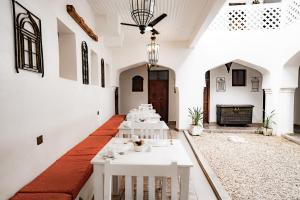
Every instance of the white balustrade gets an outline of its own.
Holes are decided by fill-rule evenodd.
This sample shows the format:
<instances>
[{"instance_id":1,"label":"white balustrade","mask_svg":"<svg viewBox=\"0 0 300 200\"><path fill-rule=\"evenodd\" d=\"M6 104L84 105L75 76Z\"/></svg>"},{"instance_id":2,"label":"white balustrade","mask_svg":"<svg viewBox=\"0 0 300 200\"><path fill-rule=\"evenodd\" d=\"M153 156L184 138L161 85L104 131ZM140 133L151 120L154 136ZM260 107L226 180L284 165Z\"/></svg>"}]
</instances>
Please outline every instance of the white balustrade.
<instances>
[{"instance_id":1,"label":"white balustrade","mask_svg":"<svg viewBox=\"0 0 300 200\"><path fill-rule=\"evenodd\" d=\"M217 15L209 27L209 30L220 31L238 31L261 30L273 30L280 29L287 26L292 24L300 19L300 0L284 0L280 3L272 3L264 4L246 5L230 6L224 5L223 7Z\"/></svg>"}]
</instances>

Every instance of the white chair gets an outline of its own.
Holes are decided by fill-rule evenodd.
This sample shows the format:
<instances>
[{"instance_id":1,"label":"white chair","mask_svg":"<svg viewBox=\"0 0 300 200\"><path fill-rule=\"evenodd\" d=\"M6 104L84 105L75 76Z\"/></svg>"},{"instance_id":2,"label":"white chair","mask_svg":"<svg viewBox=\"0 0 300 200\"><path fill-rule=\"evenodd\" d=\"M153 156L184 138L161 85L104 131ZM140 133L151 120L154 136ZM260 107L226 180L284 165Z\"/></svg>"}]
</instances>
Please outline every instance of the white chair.
<instances>
[{"instance_id":1,"label":"white chair","mask_svg":"<svg viewBox=\"0 0 300 200\"><path fill-rule=\"evenodd\" d=\"M167 189L167 178L171 178L171 200L177 200L177 164L178 163L174 162L170 165L159 166L153 165L154 166L146 165L128 165L112 164L110 160L107 160L104 167L104 200L111 200L112 176L125 176L125 200L130 200L134 199L134 194L132 185L132 177L137 177L136 182L136 192L135 194L136 200L143 200L144 192L144 177L148 177L148 200L155 200L155 177L159 177L159 178L163 177L162 192L162 199L165 200L168 198L166 193Z\"/></svg>"},{"instance_id":2,"label":"white chair","mask_svg":"<svg viewBox=\"0 0 300 200\"><path fill-rule=\"evenodd\" d=\"M131 124L131 128L130 135L136 135L140 138L149 139L167 139L163 131L163 128L160 122L156 123L146 123L132 122Z\"/></svg>"}]
</instances>

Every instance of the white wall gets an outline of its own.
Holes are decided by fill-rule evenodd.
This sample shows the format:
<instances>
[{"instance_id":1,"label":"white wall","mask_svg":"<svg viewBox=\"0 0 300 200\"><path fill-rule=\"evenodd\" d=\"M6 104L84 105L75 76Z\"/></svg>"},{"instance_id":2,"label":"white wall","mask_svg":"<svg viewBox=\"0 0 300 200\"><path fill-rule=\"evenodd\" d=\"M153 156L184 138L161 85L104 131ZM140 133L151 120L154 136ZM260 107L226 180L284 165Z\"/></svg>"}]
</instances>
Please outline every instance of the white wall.
<instances>
[{"instance_id":1,"label":"white wall","mask_svg":"<svg viewBox=\"0 0 300 200\"><path fill-rule=\"evenodd\" d=\"M224 66L219 67L210 71L210 122L216 122L216 105L219 104L249 104L254 106L253 113L253 123L262 123L263 113L263 92L260 85L259 92L251 92L252 86L251 79L254 77L258 77L261 85L262 76L261 73L256 70L240 65L236 63L233 63L229 74ZM246 69L246 87L232 87L232 69ZM226 92L216 92L216 77L225 77L226 85Z\"/></svg>"},{"instance_id":2,"label":"white wall","mask_svg":"<svg viewBox=\"0 0 300 200\"><path fill-rule=\"evenodd\" d=\"M99 86L82 85L81 54L81 43L84 39L90 48L95 51L99 57L103 57L107 63L112 63L109 51L102 46L101 40L97 43L88 37L66 12L66 4L73 4L79 13L91 28L95 29L94 15L86 1L58 0L47 1L33 0L18 0L28 9L41 18L42 26L45 77L41 78L41 74L20 70L19 74L15 73L14 56L14 45L11 1L2 1L0 8L0 36L2 44L0 48L0 64L1 68L0 79L0 130L1 134L0 145L0 199L8 199L18 190L33 179L69 149L86 137L112 115L114 110L114 89L108 86L104 89ZM75 33L76 38L77 76L77 81L59 78L59 51L57 31L57 17ZM45 142L37 147L36 143L36 137L42 134ZM101 116L96 116L99 109Z\"/></svg>"},{"instance_id":3,"label":"white wall","mask_svg":"<svg viewBox=\"0 0 300 200\"><path fill-rule=\"evenodd\" d=\"M271 95L275 100L269 99L268 112L274 109L279 112L280 107L287 107L292 105L288 102L282 104L277 97L281 88L295 88L298 84L297 77L298 73L294 73L297 65L292 65L289 69L285 66L288 60L299 51L300 41L296 39L300 33L300 22L279 31L238 31L234 32L214 31L209 31L205 32L196 44L194 48L188 48L182 43L171 44L167 43L160 43L161 49L159 65L170 66L176 73L176 86L179 90L179 104L177 128L182 129L188 128L191 121L188 115L188 108L195 106L203 106L203 92L205 72L211 69L232 61L248 66L259 71L263 74L263 79L262 88L269 89L274 93L278 94ZM112 48L114 65L117 72L128 66L145 61L147 60L145 48L146 42L139 37L135 43L126 44L121 48ZM276 121L279 121L285 118L284 113L278 113ZM284 132L287 130L278 130L278 132ZM135 49L135 53L132 53L132 49Z\"/></svg>"},{"instance_id":4,"label":"white wall","mask_svg":"<svg viewBox=\"0 0 300 200\"><path fill-rule=\"evenodd\" d=\"M133 108L137 108L140 104L144 103L148 103L148 78L147 65L136 67L125 71L120 74L120 107L121 113L125 114L129 112L129 110ZM177 103L178 95L174 92L175 84L175 73L173 70L169 70L169 121L177 121L177 109L178 111ZM132 78L137 75L144 77L144 82L143 86L144 88L143 92L132 92ZM151 70L168 70L168 68L161 67Z\"/></svg>"},{"instance_id":5,"label":"white wall","mask_svg":"<svg viewBox=\"0 0 300 200\"><path fill-rule=\"evenodd\" d=\"M294 115L294 123L298 125L300 125L300 77L298 80L298 88L296 88L295 93L295 99L294 104L295 102ZM299 78L300 76L300 69L299 71Z\"/></svg>"},{"instance_id":6,"label":"white wall","mask_svg":"<svg viewBox=\"0 0 300 200\"><path fill-rule=\"evenodd\" d=\"M139 105L143 103L148 103L148 79L147 66L144 65L142 66L131 69L125 71L120 74L120 89L119 87L120 95L120 112L124 114L127 114L130 110L134 108L138 108ZM143 92L132 92L132 78L137 75L138 75L144 78L143 87Z\"/></svg>"}]
</instances>

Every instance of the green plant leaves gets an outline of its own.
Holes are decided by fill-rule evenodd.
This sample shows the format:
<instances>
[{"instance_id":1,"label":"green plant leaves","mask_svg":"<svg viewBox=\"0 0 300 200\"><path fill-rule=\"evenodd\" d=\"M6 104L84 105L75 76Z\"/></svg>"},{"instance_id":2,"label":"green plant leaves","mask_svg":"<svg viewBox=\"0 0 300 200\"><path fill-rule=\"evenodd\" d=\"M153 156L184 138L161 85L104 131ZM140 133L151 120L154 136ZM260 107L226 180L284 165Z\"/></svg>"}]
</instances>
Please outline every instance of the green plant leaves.
<instances>
[{"instance_id":1,"label":"green plant leaves","mask_svg":"<svg viewBox=\"0 0 300 200\"><path fill-rule=\"evenodd\" d=\"M193 118L192 119L192 125L199 125L199 121L201 125L202 124L203 114L203 112L201 108L197 107L193 107L192 109L190 108L188 108L189 113L189 117Z\"/></svg>"}]
</instances>

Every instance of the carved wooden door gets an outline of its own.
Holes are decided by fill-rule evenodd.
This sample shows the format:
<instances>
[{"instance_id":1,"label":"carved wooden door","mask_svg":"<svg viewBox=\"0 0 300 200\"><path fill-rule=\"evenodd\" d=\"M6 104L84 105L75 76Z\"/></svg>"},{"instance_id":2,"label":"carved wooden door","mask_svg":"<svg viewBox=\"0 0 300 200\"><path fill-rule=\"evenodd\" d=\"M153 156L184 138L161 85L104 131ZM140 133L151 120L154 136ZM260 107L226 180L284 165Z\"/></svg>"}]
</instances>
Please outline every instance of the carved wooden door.
<instances>
[{"instance_id":1,"label":"carved wooden door","mask_svg":"<svg viewBox=\"0 0 300 200\"><path fill-rule=\"evenodd\" d=\"M150 71L149 74L149 86L148 84L149 90L148 97L149 103L151 103L158 114L160 114L162 120L168 123L168 108L169 104L168 100L169 94L168 96L169 90L169 76L168 71Z\"/></svg>"}]
</instances>

